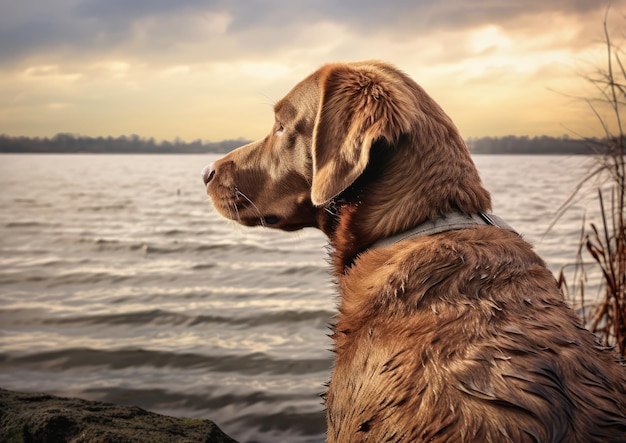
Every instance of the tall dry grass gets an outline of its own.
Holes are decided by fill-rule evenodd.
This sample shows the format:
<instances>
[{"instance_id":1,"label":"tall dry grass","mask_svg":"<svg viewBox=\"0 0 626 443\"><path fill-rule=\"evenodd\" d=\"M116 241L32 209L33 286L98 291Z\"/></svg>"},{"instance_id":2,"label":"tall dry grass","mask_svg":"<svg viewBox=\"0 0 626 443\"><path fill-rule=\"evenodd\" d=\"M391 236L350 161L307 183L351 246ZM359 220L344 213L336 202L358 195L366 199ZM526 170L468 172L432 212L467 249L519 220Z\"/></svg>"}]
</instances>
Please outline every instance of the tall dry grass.
<instances>
[{"instance_id":1,"label":"tall dry grass","mask_svg":"<svg viewBox=\"0 0 626 443\"><path fill-rule=\"evenodd\" d=\"M606 53L606 66L597 69L585 78L599 94L595 99L585 99L604 130L603 138L585 140L594 154L595 163L589 174L582 179L568 200L561 208L561 213L569 208L574 196L589 183L594 183L599 213L599 221L589 223L583 216L579 250L576 258L575 269L569 285L564 270L560 272L559 281L564 293L582 315L588 328L597 335L604 345L614 347L626 358L626 236L625 197L626 179L624 117L626 110L626 71L623 61L623 49L612 41L607 20L608 11L603 24ZM591 295L586 292L590 262L594 264L595 272L601 272L600 292Z\"/></svg>"}]
</instances>

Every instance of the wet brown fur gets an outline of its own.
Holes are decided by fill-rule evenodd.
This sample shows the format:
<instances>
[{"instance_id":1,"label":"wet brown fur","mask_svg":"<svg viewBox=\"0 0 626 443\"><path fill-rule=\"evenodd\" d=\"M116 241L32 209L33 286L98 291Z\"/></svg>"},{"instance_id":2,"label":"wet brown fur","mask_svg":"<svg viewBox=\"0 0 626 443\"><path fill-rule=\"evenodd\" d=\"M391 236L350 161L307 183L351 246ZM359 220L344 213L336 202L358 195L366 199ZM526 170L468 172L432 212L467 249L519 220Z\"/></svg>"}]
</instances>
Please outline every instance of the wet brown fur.
<instances>
[{"instance_id":1,"label":"wet brown fur","mask_svg":"<svg viewBox=\"0 0 626 443\"><path fill-rule=\"evenodd\" d=\"M268 137L239 149L216 162L207 189L219 213L247 225L263 225L286 230L317 226L329 236L333 268L340 292L339 312L334 328L336 361L326 398L329 442L624 442L626 434L626 371L611 351L601 348L566 303L546 265L516 233L494 227L482 226L405 241L384 249L367 249L372 243L455 209L467 214L488 211L491 203L469 154L452 121L421 87L392 66L377 62L326 65L301 82L275 106L276 124Z\"/></svg>"}]
</instances>

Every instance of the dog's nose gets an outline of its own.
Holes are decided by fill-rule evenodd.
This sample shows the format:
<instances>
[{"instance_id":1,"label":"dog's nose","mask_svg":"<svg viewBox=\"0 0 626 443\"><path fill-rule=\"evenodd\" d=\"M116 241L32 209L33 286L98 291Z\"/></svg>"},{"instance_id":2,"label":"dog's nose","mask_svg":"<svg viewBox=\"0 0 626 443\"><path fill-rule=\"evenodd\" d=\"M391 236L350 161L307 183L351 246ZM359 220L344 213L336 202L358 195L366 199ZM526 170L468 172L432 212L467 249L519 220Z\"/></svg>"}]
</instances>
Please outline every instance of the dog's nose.
<instances>
[{"instance_id":1,"label":"dog's nose","mask_svg":"<svg viewBox=\"0 0 626 443\"><path fill-rule=\"evenodd\" d=\"M208 184L212 179L214 177L215 173L214 163L211 163L204 168L201 173L202 178L205 185L209 185Z\"/></svg>"}]
</instances>

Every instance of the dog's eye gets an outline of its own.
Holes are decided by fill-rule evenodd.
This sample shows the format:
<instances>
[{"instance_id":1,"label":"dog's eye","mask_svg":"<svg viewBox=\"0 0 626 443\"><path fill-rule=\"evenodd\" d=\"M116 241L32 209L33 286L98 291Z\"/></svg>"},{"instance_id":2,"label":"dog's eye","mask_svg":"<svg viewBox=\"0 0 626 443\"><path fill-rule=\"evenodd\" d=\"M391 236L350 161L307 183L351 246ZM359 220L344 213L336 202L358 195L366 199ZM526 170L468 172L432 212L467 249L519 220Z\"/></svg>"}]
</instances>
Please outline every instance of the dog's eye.
<instances>
[{"instance_id":1,"label":"dog's eye","mask_svg":"<svg viewBox=\"0 0 626 443\"><path fill-rule=\"evenodd\" d=\"M276 126L275 135L281 135L284 131L284 127L282 123L278 122L277 122Z\"/></svg>"}]
</instances>

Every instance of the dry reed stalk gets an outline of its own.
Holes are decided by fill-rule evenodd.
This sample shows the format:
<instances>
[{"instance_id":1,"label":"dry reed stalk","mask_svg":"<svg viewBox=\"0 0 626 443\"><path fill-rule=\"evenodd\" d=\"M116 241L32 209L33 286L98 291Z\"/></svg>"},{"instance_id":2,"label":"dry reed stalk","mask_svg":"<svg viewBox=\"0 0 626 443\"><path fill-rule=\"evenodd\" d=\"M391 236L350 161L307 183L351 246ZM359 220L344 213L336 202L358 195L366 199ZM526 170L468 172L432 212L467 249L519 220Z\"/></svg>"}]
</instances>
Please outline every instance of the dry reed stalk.
<instances>
[{"instance_id":1,"label":"dry reed stalk","mask_svg":"<svg viewBox=\"0 0 626 443\"><path fill-rule=\"evenodd\" d=\"M600 223L590 223L588 229L583 216L580 244L575 264L572 288L568 286L563 269L560 274L559 282L563 291L579 310L590 330L596 334L604 346L615 346L622 356L626 357L626 222L625 209L626 169L625 165L626 141L622 119L626 98L626 70L621 59L622 50L613 44L607 22L608 10L604 22L604 42L607 52L607 67L599 70L594 75L585 77L600 93L600 98L595 100L585 99L602 126L605 136L601 139L586 140L595 154L596 166L579 184L559 211L560 215L569 208L573 198L591 178L599 179L597 189ZM587 278L583 252L588 253L601 272L602 280L599 297L590 304L585 294ZM599 107L610 110L611 120L604 119ZM607 194L610 198L606 205Z\"/></svg>"}]
</instances>

